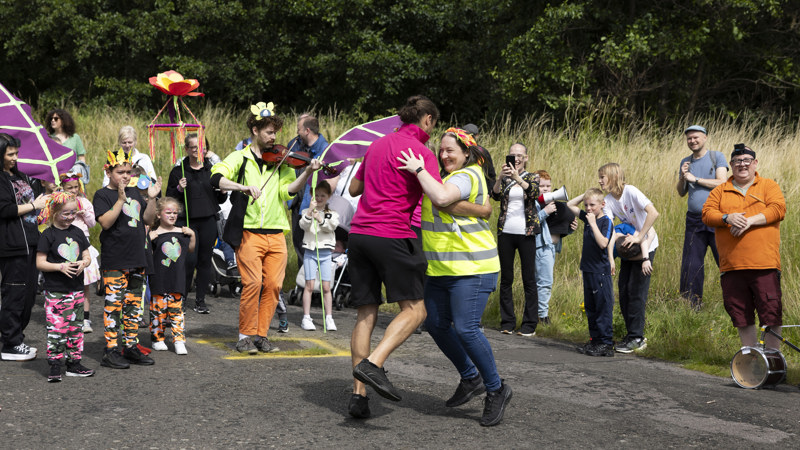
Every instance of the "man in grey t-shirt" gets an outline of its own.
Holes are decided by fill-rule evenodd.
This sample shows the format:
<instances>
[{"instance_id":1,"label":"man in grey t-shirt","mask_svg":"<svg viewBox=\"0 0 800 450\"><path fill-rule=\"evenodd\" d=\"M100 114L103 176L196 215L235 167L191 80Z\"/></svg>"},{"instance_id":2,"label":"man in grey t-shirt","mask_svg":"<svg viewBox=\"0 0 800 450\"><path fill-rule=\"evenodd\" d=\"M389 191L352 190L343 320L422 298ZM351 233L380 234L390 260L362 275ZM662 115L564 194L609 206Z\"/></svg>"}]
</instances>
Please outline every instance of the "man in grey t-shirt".
<instances>
[{"instance_id":1,"label":"man in grey t-shirt","mask_svg":"<svg viewBox=\"0 0 800 450\"><path fill-rule=\"evenodd\" d=\"M693 154L682 159L679 168L679 176L676 188L680 196L688 195L688 208L686 216L686 225L680 275L680 292L683 297L689 300L693 308L699 309L702 303L704 276L704 259L709 246L718 266L719 258L715 241L714 229L707 226L702 222L702 208L711 190L726 181L728 168L726 158L722 153L711 150L706 147L707 129L698 125L692 125L684 131L688 148Z\"/></svg>"}]
</instances>

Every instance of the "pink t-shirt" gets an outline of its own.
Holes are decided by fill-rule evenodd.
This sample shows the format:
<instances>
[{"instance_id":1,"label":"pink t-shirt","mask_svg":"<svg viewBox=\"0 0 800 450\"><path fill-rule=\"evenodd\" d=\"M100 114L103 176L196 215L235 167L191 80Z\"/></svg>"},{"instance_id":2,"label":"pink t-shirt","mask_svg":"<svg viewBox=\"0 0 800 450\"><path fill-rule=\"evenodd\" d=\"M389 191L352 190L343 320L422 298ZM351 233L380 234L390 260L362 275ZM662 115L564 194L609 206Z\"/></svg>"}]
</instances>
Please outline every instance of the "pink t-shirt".
<instances>
[{"instance_id":1,"label":"pink t-shirt","mask_svg":"<svg viewBox=\"0 0 800 450\"><path fill-rule=\"evenodd\" d=\"M410 228L411 217L422 196L422 190L415 174L398 168L401 164L397 159L404 150L407 154L410 147L416 156L422 155L425 161L425 168L436 180L441 181L437 158L424 144L430 138L422 129L412 124L405 124L397 132L384 136L371 144L355 177L364 183L364 191L359 201L359 206L352 220L350 233L390 238L416 238L416 234Z\"/></svg>"}]
</instances>

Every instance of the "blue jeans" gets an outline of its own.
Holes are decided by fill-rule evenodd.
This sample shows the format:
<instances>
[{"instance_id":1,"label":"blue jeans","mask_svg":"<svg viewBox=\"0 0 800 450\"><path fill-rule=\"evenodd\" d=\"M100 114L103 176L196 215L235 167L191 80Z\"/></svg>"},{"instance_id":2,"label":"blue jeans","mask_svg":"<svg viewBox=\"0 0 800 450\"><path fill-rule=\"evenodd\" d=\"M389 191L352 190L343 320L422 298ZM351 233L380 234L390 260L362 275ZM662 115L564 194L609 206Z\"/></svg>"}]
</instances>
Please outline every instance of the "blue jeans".
<instances>
[{"instance_id":1,"label":"blue jeans","mask_svg":"<svg viewBox=\"0 0 800 450\"><path fill-rule=\"evenodd\" d=\"M539 318L544 318L549 316L549 304L553 282L553 273L555 258L555 246L544 246L536 249L535 271L538 296L538 314Z\"/></svg>"},{"instance_id":2,"label":"blue jeans","mask_svg":"<svg viewBox=\"0 0 800 450\"><path fill-rule=\"evenodd\" d=\"M501 381L496 368L492 350L488 341L480 330L479 325L490 293L494 291L497 283L497 273L468 276L429 276L426 281L424 300L427 311L426 326L437 345L458 370L462 379L471 379L481 373L487 391L495 391L501 388Z\"/></svg>"}]
</instances>

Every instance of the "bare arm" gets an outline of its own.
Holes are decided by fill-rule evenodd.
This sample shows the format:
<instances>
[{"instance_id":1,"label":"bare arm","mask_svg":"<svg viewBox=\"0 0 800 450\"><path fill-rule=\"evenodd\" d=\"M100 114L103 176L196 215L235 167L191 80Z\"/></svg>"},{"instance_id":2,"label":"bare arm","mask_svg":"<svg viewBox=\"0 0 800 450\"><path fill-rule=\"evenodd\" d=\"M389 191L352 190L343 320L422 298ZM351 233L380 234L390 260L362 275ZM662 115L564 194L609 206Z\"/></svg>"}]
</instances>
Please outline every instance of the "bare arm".
<instances>
[{"instance_id":1,"label":"bare arm","mask_svg":"<svg viewBox=\"0 0 800 450\"><path fill-rule=\"evenodd\" d=\"M356 197L362 195L364 190L364 185L363 181L353 177L349 186L348 191L351 197Z\"/></svg>"},{"instance_id":2,"label":"bare arm","mask_svg":"<svg viewBox=\"0 0 800 450\"><path fill-rule=\"evenodd\" d=\"M117 191L118 193L118 198L110 210L107 211L102 215L97 218L97 222L102 226L103 230L107 230L111 228L118 218L122 211L122 208L127 198L124 186L119 186Z\"/></svg>"},{"instance_id":3,"label":"bare arm","mask_svg":"<svg viewBox=\"0 0 800 450\"><path fill-rule=\"evenodd\" d=\"M641 244L644 238L650 231L656 219L658 218L659 214L652 203L650 203L645 208L646 214L647 212L646 218L641 230L637 230L633 235L629 235L625 240L623 244L624 246L628 247L636 243Z\"/></svg>"},{"instance_id":4,"label":"bare arm","mask_svg":"<svg viewBox=\"0 0 800 450\"><path fill-rule=\"evenodd\" d=\"M456 215L466 217L480 217L488 220L491 216L493 209L491 203L487 201L485 205L480 205L464 200L460 200L443 207L438 207L439 210L452 215Z\"/></svg>"},{"instance_id":5,"label":"bare arm","mask_svg":"<svg viewBox=\"0 0 800 450\"><path fill-rule=\"evenodd\" d=\"M288 193L295 194L304 188L305 183L309 176L312 172L321 168L321 163L317 159L313 159L311 162L304 170L296 179L296 180L289 184L288 189Z\"/></svg>"},{"instance_id":6,"label":"bare arm","mask_svg":"<svg viewBox=\"0 0 800 450\"><path fill-rule=\"evenodd\" d=\"M425 162L422 155L416 156L411 149L408 149L408 154L404 151L400 152L402 156L397 158L403 165L397 168L416 174L423 191L431 200L435 206L440 207L450 205L461 198L461 193L457 186L449 183L441 183L425 170Z\"/></svg>"},{"instance_id":7,"label":"bare arm","mask_svg":"<svg viewBox=\"0 0 800 450\"><path fill-rule=\"evenodd\" d=\"M576 217L580 214L580 209L578 205L583 201L584 195L585 194L582 194L578 196L571 199L567 202L567 206L573 213Z\"/></svg>"},{"instance_id":8,"label":"bare arm","mask_svg":"<svg viewBox=\"0 0 800 450\"><path fill-rule=\"evenodd\" d=\"M190 241L189 243L188 250L190 253L195 251L196 241L196 236L194 230L188 227L182 227L182 233L190 237Z\"/></svg>"}]
</instances>

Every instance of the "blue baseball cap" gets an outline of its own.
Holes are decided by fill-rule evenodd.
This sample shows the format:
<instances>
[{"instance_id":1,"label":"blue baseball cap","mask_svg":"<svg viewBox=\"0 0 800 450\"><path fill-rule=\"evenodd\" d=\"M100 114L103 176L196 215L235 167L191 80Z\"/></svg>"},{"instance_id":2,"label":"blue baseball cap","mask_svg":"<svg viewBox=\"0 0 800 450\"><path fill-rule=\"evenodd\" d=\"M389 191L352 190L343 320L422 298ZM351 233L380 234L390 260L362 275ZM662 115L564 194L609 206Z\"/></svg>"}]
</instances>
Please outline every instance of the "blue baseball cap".
<instances>
[{"instance_id":1,"label":"blue baseball cap","mask_svg":"<svg viewBox=\"0 0 800 450\"><path fill-rule=\"evenodd\" d=\"M708 133L706 128L702 126L698 125L692 125L685 129L684 134L686 134L689 132L694 131L698 131L703 133L707 135Z\"/></svg>"}]
</instances>

